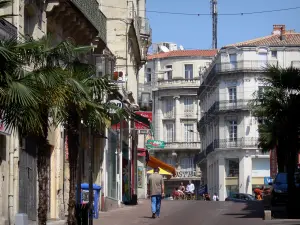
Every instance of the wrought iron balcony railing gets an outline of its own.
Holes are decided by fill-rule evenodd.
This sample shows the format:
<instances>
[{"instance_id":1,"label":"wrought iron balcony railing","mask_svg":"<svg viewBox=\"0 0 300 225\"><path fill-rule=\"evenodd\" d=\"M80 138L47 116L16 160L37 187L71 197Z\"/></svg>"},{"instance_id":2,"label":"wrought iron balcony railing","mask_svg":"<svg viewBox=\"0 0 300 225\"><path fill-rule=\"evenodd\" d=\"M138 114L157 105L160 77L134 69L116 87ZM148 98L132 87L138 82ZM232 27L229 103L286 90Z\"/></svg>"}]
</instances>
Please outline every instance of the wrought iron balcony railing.
<instances>
[{"instance_id":1,"label":"wrought iron balcony railing","mask_svg":"<svg viewBox=\"0 0 300 225\"><path fill-rule=\"evenodd\" d=\"M195 155L194 160L194 164L198 164L199 163L206 158L206 154L205 151L201 151L201 152Z\"/></svg>"},{"instance_id":2,"label":"wrought iron balcony railing","mask_svg":"<svg viewBox=\"0 0 300 225\"><path fill-rule=\"evenodd\" d=\"M17 36L17 28L13 25L4 19L0 19L0 37L2 40L5 39L16 38Z\"/></svg>"},{"instance_id":3,"label":"wrought iron balcony railing","mask_svg":"<svg viewBox=\"0 0 300 225\"><path fill-rule=\"evenodd\" d=\"M200 149L201 147L201 142L167 142L165 146L165 148L179 149L188 148Z\"/></svg>"},{"instance_id":4,"label":"wrought iron balcony railing","mask_svg":"<svg viewBox=\"0 0 300 225\"><path fill-rule=\"evenodd\" d=\"M211 65L206 71L199 89L199 94L201 94L205 88L215 76L221 74L225 73L242 72L263 72L265 71L267 66L270 65L277 65L278 61L276 60L267 60L269 61L261 60L240 60L242 61L230 62L216 63Z\"/></svg>"},{"instance_id":5,"label":"wrought iron balcony railing","mask_svg":"<svg viewBox=\"0 0 300 225\"><path fill-rule=\"evenodd\" d=\"M207 113L209 115L222 111L237 110L244 110L249 109L248 105L249 101L248 99L238 99L236 100L230 100L216 101L210 108Z\"/></svg>"},{"instance_id":6,"label":"wrought iron balcony railing","mask_svg":"<svg viewBox=\"0 0 300 225\"><path fill-rule=\"evenodd\" d=\"M142 35L151 36L152 34L152 29L151 29L149 20L147 18L139 17L140 30L140 34Z\"/></svg>"},{"instance_id":7,"label":"wrought iron balcony railing","mask_svg":"<svg viewBox=\"0 0 300 225\"><path fill-rule=\"evenodd\" d=\"M246 138L227 139L215 139L211 144L207 146L206 151L206 155L210 154L212 152L216 149L218 148L222 149L231 148L257 148L258 146L258 138L256 137L244 137Z\"/></svg>"},{"instance_id":8,"label":"wrought iron balcony railing","mask_svg":"<svg viewBox=\"0 0 300 225\"><path fill-rule=\"evenodd\" d=\"M175 118L175 113L173 109L172 111L164 112L163 114L163 118L166 119L171 119Z\"/></svg>"},{"instance_id":9,"label":"wrought iron balcony railing","mask_svg":"<svg viewBox=\"0 0 300 225\"><path fill-rule=\"evenodd\" d=\"M155 86L159 88L168 87L179 87L185 86L192 87L196 87L198 88L200 84L200 80L198 79L173 79L169 80L160 80L156 82Z\"/></svg>"},{"instance_id":10,"label":"wrought iron balcony railing","mask_svg":"<svg viewBox=\"0 0 300 225\"><path fill-rule=\"evenodd\" d=\"M98 4L97 0L88 0L90 1L84 0L70 0L81 12L86 18L97 30L102 41L106 43L107 37L106 38L107 28L107 19L106 17L99 8L99 4Z\"/></svg>"}]
</instances>

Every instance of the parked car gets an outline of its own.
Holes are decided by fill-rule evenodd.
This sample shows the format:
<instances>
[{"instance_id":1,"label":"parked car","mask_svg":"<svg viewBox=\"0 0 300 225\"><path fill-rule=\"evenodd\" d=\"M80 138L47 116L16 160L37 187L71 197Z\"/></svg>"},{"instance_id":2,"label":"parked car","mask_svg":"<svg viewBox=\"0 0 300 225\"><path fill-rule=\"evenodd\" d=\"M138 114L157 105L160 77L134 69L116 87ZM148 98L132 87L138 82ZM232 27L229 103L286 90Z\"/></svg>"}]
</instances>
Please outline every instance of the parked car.
<instances>
[{"instance_id":1,"label":"parked car","mask_svg":"<svg viewBox=\"0 0 300 225\"><path fill-rule=\"evenodd\" d=\"M287 188L288 190L287 177L287 173L278 173L273 183L269 183L269 185L272 185L271 196L271 205L274 206L280 205L284 205L287 203L288 197L288 193ZM298 172L296 173L295 174L295 181L296 187L298 187L299 189L300 181L300 173Z\"/></svg>"},{"instance_id":2,"label":"parked car","mask_svg":"<svg viewBox=\"0 0 300 225\"><path fill-rule=\"evenodd\" d=\"M232 194L224 200L227 201L240 202L255 201L256 201L255 197L253 195L242 193L234 193Z\"/></svg>"}]
</instances>

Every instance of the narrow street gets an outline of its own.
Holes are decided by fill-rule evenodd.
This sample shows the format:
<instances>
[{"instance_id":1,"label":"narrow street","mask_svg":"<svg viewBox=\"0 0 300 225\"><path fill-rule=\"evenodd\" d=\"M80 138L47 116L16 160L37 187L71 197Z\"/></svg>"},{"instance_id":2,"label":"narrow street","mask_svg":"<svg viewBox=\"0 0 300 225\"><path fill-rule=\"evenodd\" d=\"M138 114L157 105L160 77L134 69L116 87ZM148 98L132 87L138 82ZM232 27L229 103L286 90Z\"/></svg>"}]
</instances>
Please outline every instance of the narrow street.
<instances>
[{"instance_id":1,"label":"narrow street","mask_svg":"<svg viewBox=\"0 0 300 225\"><path fill-rule=\"evenodd\" d=\"M194 201L163 201L162 203L161 218L151 219L150 201L146 200L137 206L127 207L109 212L105 213L101 213L99 219L94 222L94 225L124 225L141 224L176 225L241 225L239 224L248 225L261 225L266 223L262 220L263 212L261 203L253 203L249 204L228 202L216 202Z\"/></svg>"}]
</instances>

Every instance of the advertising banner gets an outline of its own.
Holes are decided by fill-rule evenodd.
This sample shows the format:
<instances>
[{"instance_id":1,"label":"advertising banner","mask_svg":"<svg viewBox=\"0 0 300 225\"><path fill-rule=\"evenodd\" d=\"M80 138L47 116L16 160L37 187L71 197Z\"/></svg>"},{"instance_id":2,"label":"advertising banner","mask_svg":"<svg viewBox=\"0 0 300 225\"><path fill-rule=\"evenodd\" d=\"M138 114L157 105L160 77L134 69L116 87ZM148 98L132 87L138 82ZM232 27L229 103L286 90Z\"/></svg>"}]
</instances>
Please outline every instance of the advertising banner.
<instances>
[{"instance_id":1,"label":"advertising banner","mask_svg":"<svg viewBox=\"0 0 300 225\"><path fill-rule=\"evenodd\" d=\"M139 112L134 112L137 114L146 118L148 118L149 121L152 122L152 112L150 111L137 111ZM138 130L142 130L149 129L151 128L146 125L140 122L135 122L135 129Z\"/></svg>"}]
</instances>

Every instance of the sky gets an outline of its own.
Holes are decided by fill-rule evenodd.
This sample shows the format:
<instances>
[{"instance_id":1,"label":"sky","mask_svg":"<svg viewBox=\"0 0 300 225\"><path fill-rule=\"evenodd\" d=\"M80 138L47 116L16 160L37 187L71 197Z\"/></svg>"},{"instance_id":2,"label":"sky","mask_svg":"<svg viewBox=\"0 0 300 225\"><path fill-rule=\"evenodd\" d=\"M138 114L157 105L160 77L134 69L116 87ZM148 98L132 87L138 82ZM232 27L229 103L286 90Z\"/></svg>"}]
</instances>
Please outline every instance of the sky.
<instances>
[{"instance_id":1,"label":"sky","mask_svg":"<svg viewBox=\"0 0 300 225\"><path fill-rule=\"evenodd\" d=\"M196 16L176 15L150 12L146 12L147 18L149 19L152 30L152 43L163 42L173 42L184 47L186 49L209 49L212 45L212 19L211 15ZM271 34L274 24L285 24L287 29L294 29L300 33L300 8L294 10L248 15L237 15L233 16L221 15L218 16L218 48L228 44L236 43ZM300 0L218 0L218 13L240 13L282 9L296 7L300 7ZM147 11L155 11L188 13L205 14L210 14L210 0L147 0Z\"/></svg>"}]
</instances>

